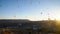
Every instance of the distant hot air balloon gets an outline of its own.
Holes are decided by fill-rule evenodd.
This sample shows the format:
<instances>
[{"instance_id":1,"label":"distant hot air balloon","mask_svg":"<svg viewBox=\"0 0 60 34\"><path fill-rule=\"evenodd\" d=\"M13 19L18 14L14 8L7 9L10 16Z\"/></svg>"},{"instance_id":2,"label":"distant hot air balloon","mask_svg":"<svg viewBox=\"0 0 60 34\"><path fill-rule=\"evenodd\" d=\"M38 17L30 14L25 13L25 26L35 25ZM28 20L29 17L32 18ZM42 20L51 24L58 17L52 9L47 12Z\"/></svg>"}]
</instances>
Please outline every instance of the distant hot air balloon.
<instances>
[{"instance_id":1,"label":"distant hot air balloon","mask_svg":"<svg viewBox=\"0 0 60 34\"><path fill-rule=\"evenodd\" d=\"M1 5L0 5L1 8L3 6Z\"/></svg>"},{"instance_id":2,"label":"distant hot air balloon","mask_svg":"<svg viewBox=\"0 0 60 34\"><path fill-rule=\"evenodd\" d=\"M48 20L50 20L50 14L48 12Z\"/></svg>"},{"instance_id":3,"label":"distant hot air balloon","mask_svg":"<svg viewBox=\"0 0 60 34\"><path fill-rule=\"evenodd\" d=\"M41 16L43 14L41 11Z\"/></svg>"},{"instance_id":4,"label":"distant hot air balloon","mask_svg":"<svg viewBox=\"0 0 60 34\"><path fill-rule=\"evenodd\" d=\"M30 4L32 4L32 0L30 0Z\"/></svg>"},{"instance_id":5,"label":"distant hot air balloon","mask_svg":"<svg viewBox=\"0 0 60 34\"><path fill-rule=\"evenodd\" d=\"M37 2L40 4L40 1Z\"/></svg>"}]
</instances>

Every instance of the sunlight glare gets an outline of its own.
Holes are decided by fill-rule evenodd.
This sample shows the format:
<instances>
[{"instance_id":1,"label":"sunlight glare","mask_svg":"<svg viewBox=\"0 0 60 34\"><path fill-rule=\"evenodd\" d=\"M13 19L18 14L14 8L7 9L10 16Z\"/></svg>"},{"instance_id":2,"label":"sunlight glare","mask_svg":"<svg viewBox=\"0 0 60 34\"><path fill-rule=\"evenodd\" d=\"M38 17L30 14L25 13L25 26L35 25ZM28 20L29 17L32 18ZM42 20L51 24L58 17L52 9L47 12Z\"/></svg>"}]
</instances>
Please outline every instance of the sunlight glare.
<instances>
[{"instance_id":1,"label":"sunlight glare","mask_svg":"<svg viewBox=\"0 0 60 34\"><path fill-rule=\"evenodd\" d=\"M60 16L58 16L60 15L56 16L56 20L60 20Z\"/></svg>"}]
</instances>

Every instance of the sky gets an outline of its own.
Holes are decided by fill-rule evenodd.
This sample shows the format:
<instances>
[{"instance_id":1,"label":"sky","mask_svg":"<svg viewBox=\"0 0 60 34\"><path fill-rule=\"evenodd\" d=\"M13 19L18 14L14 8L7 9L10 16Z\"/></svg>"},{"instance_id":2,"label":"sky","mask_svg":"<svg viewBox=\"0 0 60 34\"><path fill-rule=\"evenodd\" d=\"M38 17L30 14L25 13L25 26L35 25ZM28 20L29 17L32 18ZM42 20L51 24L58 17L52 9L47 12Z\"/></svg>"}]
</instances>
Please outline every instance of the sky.
<instances>
[{"instance_id":1,"label":"sky","mask_svg":"<svg viewBox=\"0 0 60 34\"><path fill-rule=\"evenodd\" d=\"M0 0L0 19L24 19L37 20L47 20L48 18L53 19L58 18L59 20L60 16L59 17L60 13L60 0Z\"/></svg>"}]
</instances>

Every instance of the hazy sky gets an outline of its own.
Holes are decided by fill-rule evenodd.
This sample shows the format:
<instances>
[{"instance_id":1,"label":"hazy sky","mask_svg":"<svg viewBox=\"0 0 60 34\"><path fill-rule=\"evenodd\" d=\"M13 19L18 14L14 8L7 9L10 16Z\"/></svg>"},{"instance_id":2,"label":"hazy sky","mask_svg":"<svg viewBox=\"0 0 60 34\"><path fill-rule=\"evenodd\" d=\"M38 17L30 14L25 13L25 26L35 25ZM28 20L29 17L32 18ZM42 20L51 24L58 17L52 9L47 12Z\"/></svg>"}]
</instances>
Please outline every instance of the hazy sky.
<instances>
[{"instance_id":1,"label":"hazy sky","mask_svg":"<svg viewBox=\"0 0 60 34\"><path fill-rule=\"evenodd\" d=\"M0 0L0 19L12 19L16 18L17 19L28 19L35 20L48 19L46 18L50 17L52 19L56 18L57 14L59 17L60 13L60 0ZM41 13L42 11L42 15ZM48 15L49 12L49 16ZM14 17L15 16L17 17Z\"/></svg>"}]
</instances>

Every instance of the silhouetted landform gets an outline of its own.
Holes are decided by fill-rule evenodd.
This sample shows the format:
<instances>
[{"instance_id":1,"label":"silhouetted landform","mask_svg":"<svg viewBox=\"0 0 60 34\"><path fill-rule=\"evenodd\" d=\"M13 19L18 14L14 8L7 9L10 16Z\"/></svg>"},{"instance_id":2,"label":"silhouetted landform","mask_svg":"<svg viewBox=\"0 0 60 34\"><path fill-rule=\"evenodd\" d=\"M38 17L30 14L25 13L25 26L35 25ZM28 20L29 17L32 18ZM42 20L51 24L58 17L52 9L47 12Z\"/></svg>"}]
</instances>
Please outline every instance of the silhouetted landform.
<instances>
[{"instance_id":1,"label":"silhouetted landform","mask_svg":"<svg viewBox=\"0 0 60 34\"><path fill-rule=\"evenodd\" d=\"M15 19L17 20L13 19L5 19L7 20L4 19L0 20L0 31L5 31L4 32L8 29L10 29L6 32L11 31L9 32L13 31L17 34L15 31L16 30L20 31L17 33L22 34L50 34L48 33L56 34L57 29L56 22L55 20L49 20L39 21L35 21L25 20ZM5 29L6 30L4 30L4 29ZM14 31L14 29L15 29L15 30Z\"/></svg>"}]
</instances>

